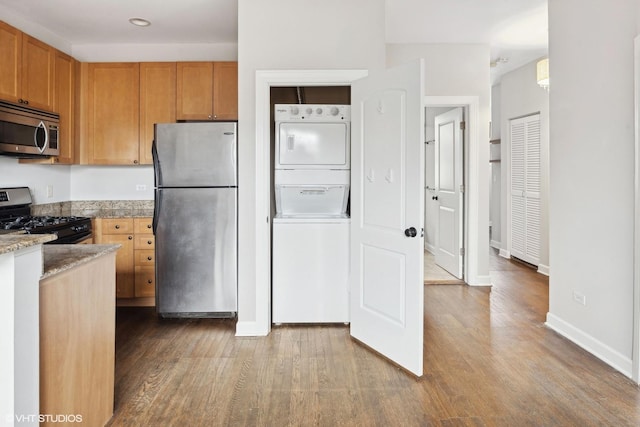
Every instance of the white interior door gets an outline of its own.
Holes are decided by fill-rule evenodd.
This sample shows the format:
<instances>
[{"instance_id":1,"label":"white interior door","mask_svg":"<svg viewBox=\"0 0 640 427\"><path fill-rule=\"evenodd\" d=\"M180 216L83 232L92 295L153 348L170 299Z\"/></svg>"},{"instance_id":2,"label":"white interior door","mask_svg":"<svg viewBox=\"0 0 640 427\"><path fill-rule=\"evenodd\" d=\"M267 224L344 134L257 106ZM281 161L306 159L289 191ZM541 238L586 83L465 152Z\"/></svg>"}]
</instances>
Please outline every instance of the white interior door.
<instances>
[{"instance_id":1,"label":"white interior door","mask_svg":"<svg viewBox=\"0 0 640 427\"><path fill-rule=\"evenodd\" d=\"M357 81L352 86L352 185L351 208L352 219L351 236L351 335L362 342L418 376L423 374L423 288L424 148L422 61L384 70Z\"/></svg>"},{"instance_id":2,"label":"white interior door","mask_svg":"<svg viewBox=\"0 0 640 427\"><path fill-rule=\"evenodd\" d=\"M540 140L540 118L539 113L531 116L510 120L511 160L511 255L537 266L539 262L540 242L540 191L541 187L540 170L541 147Z\"/></svg>"},{"instance_id":3,"label":"white interior door","mask_svg":"<svg viewBox=\"0 0 640 427\"><path fill-rule=\"evenodd\" d=\"M435 199L438 203L435 262L457 278L462 279L463 266L462 257L462 251L463 243L462 234L463 214L462 205L463 194L461 190L463 183L463 138L464 132L462 127L463 119L463 109L459 107L435 117L435 149L436 171L436 184Z\"/></svg>"}]
</instances>

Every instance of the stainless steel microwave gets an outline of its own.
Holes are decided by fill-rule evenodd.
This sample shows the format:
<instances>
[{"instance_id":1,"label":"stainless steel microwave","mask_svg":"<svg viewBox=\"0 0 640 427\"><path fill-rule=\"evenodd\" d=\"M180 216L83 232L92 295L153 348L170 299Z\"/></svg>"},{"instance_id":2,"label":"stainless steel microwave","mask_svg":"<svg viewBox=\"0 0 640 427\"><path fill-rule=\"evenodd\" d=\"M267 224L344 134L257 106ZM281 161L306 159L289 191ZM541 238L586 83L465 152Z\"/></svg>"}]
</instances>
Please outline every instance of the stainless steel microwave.
<instances>
[{"instance_id":1,"label":"stainless steel microwave","mask_svg":"<svg viewBox=\"0 0 640 427\"><path fill-rule=\"evenodd\" d=\"M59 115L55 113L36 109L22 105L4 101L0 101L0 155L7 155L25 158L55 156L59 155L58 133L59 121Z\"/></svg>"}]
</instances>

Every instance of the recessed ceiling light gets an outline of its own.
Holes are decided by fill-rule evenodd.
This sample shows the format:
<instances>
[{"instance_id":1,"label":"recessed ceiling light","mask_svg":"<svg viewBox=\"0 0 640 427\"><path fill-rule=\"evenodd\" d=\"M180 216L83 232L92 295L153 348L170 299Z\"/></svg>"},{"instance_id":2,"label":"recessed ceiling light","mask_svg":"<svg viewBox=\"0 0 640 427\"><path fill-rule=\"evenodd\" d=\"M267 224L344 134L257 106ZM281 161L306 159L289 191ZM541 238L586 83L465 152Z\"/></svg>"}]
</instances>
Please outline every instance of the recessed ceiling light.
<instances>
[{"instance_id":1,"label":"recessed ceiling light","mask_svg":"<svg viewBox=\"0 0 640 427\"><path fill-rule=\"evenodd\" d=\"M130 18L129 21L131 24L142 27L150 26L151 25L150 21L147 20L142 18Z\"/></svg>"}]
</instances>

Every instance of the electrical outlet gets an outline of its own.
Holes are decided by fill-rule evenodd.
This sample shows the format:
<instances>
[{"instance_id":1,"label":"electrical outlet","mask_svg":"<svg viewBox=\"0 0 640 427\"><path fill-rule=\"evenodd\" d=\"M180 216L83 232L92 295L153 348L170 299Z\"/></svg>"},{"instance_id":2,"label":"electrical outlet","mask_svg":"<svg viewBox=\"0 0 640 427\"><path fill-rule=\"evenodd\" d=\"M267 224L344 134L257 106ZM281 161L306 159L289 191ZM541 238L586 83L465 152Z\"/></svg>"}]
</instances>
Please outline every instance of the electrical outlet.
<instances>
[{"instance_id":1,"label":"electrical outlet","mask_svg":"<svg viewBox=\"0 0 640 427\"><path fill-rule=\"evenodd\" d=\"M147 187L145 184L137 184L136 187L136 191L146 191Z\"/></svg>"},{"instance_id":2,"label":"electrical outlet","mask_svg":"<svg viewBox=\"0 0 640 427\"><path fill-rule=\"evenodd\" d=\"M48 198L52 198L53 196L53 186L51 185L47 185L46 188L46 197Z\"/></svg>"},{"instance_id":3,"label":"electrical outlet","mask_svg":"<svg viewBox=\"0 0 640 427\"><path fill-rule=\"evenodd\" d=\"M577 291L573 291L573 299L575 302L584 306L586 306L586 296L583 294Z\"/></svg>"}]
</instances>

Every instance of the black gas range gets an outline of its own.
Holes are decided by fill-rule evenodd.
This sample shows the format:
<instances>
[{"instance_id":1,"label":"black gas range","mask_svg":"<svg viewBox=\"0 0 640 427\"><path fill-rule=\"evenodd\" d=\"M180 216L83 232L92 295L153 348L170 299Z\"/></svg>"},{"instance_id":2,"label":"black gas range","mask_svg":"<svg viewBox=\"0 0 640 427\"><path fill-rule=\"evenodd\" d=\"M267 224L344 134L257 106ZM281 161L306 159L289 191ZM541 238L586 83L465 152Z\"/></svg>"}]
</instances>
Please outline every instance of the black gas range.
<instances>
[{"instance_id":1,"label":"black gas range","mask_svg":"<svg viewBox=\"0 0 640 427\"><path fill-rule=\"evenodd\" d=\"M52 244L70 244L79 243L91 237L91 219L87 217L65 216L30 216L30 208L32 201L29 189L25 187L17 187L15 188L0 188L0 234L15 231L23 231L29 234L57 234L57 239L47 243Z\"/></svg>"}]
</instances>

